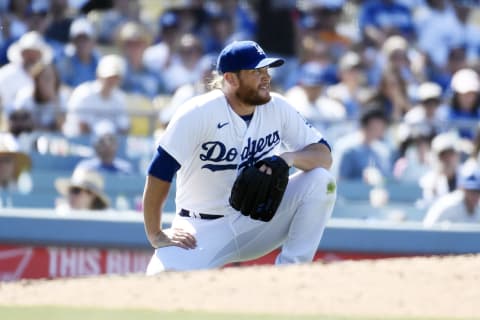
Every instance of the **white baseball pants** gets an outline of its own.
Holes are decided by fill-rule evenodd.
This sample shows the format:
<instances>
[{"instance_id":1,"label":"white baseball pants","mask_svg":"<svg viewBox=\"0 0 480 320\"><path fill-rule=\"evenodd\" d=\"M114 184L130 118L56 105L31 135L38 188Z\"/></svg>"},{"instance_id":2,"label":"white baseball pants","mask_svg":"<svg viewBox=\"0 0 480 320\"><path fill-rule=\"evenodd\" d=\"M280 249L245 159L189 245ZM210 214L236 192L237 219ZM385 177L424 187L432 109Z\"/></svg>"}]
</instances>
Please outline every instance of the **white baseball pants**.
<instances>
[{"instance_id":1,"label":"white baseball pants","mask_svg":"<svg viewBox=\"0 0 480 320\"><path fill-rule=\"evenodd\" d=\"M299 171L290 176L290 180L281 203L275 215L271 221L265 222L254 220L240 213L213 220L205 220L198 218L176 216L172 223L172 227L182 228L190 232L197 238L197 248L188 250L173 246L156 249L146 271L149 276L165 270L187 270L217 268L229 263L249 260L260 257L281 246L281 251L276 260L276 264L282 264L308 262L312 260L317 249L327 221L331 215L336 198L335 178L330 172L322 168L318 168L307 172Z\"/></svg>"}]
</instances>

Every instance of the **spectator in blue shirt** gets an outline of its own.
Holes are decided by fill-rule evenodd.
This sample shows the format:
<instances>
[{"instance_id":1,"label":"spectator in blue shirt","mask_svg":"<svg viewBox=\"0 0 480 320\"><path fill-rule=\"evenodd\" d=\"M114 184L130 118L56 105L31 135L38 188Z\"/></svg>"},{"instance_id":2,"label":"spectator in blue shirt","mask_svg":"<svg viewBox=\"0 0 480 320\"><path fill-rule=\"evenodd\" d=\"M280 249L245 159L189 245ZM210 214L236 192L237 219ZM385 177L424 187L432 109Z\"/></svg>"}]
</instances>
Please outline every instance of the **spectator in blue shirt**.
<instances>
[{"instance_id":1,"label":"spectator in blue shirt","mask_svg":"<svg viewBox=\"0 0 480 320\"><path fill-rule=\"evenodd\" d=\"M151 43L153 37L147 29L140 24L135 22L128 22L123 25L119 31L118 39L118 46L121 50L127 62L127 71L122 83L121 87L126 93L142 95L149 98L153 98L157 95L165 92L165 88L163 79L160 73L151 71L145 66L143 58L145 51Z\"/></svg>"},{"instance_id":2,"label":"spectator in blue shirt","mask_svg":"<svg viewBox=\"0 0 480 320\"><path fill-rule=\"evenodd\" d=\"M338 170L338 178L352 180L366 181L366 169L373 167L379 171L383 177L392 177L392 165L393 153L389 146L383 140L385 135L388 123L387 117L381 107L372 104L365 107L360 119L361 128L351 136L350 135L343 137L343 141L339 140L337 144L337 152L339 153Z\"/></svg>"},{"instance_id":3,"label":"spectator in blue shirt","mask_svg":"<svg viewBox=\"0 0 480 320\"><path fill-rule=\"evenodd\" d=\"M70 34L71 44L67 45L63 56L59 58L56 64L58 70L63 83L73 88L87 81L92 81L96 79L96 70L100 56L100 55L95 49L96 42L95 33L92 24L84 18L79 18L73 22L70 29Z\"/></svg>"},{"instance_id":4,"label":"spectator in blue shirt","mask_svg":"<svg viewBox=\"0 0 480 320\"><path fill-rule=\"evenodd\" d=\"M366 4L362 5L359 14L359 26L362 38L369 44L378 47L390 36L396 34L401 35L410 40L414 39L415 35L415 28L412 14L408 7L405 6L394 0L369 0Z\"/></svg>"},{"instance_id":5,"label":"spectator in blue shirt","mask_svg":"<svg viewBox=\"0 0 480 320\"><path fill-rule=\"evenodd\" d=\"M95 150L95 156L81 161L77 164L76 169L80 168L89 171L95 171L101 173L126 174L132 174L133 172L132 164L127 160L117 157L119 147L119 143L115 129L112 123L107 121L101 121L94 127L93 146Z\"/></svg>"}]
</instances>

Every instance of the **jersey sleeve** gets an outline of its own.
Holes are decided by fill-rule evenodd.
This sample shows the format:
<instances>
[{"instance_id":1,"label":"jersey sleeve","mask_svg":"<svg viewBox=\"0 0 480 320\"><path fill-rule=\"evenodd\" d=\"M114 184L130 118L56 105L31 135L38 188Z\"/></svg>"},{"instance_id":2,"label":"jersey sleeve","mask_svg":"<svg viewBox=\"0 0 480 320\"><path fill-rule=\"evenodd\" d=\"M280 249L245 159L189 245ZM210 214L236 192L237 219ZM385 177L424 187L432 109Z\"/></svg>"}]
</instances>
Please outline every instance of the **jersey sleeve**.
<instances>
[{"instance_id":1,"label":"jersey sleeve","mask_svg":"<svg viewBox=\"0 0 480 320\"><path fill-rule=\"evenodd\" d=\"M298 150L310 144L319 142L324 138L322 134L300 115L296 109L284 98L275 94L275 107L279 109L280 113L282 126L282 140L286 147L291 150Z\"/></svg>"},{"instance_id":2,"label":"jersey sleeve","mask_svg":"<svg viewBox=\"0 0 480 320\"><path fill-rule=\"evenodd\" d=\"M182 105L180 108L169 123L165 131L159 141L159 146L167 152L181 165L193 154L198 147L200 139L200 137L206 137L206 130L205 126L206 120L204 115L189 101L186 105Z\"/></svg>"}]
</instances>

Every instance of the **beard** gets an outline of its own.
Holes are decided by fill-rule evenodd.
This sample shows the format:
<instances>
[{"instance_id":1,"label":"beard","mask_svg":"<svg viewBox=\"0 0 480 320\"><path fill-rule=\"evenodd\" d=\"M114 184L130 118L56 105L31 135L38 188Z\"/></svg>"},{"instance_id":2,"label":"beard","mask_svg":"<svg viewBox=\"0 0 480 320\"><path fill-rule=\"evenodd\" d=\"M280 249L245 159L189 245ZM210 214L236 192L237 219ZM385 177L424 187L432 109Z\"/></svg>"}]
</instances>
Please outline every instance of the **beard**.
<instances>
[{"instance_id":1,"label":"beard","mask_svg":"<svg viewBox=\"0 0 480 320\"><path fill-rule=\"evenodd\" d=\"M250 87L244 83L242 79L239 78L240 85L238 89L235 94L238 100L245 104L251 105L254 106L261 105L265 104L271 100L271 97L269 93L266 97L259 96L258 90L255 89Z\"/></svg>"}]
</instances>

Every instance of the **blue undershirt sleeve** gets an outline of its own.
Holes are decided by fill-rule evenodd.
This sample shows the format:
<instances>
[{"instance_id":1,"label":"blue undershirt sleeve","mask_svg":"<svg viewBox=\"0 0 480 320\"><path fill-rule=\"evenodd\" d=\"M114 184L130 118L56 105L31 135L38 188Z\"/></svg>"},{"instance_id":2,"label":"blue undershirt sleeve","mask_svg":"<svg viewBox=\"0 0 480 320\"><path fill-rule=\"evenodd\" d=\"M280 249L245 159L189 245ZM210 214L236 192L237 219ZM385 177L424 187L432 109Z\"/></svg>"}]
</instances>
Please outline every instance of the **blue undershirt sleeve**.
<instances>
[{"instance_id":1,"label":"blue undershirt sleeve","mask_svg":"<svg viewBox=\"0 0 480 320\"><path fill-rule=\"evenodd\" d=\"M330 152L332 151L331 147L327 141L323 138L317 143L319 143L326 145Z\"/></svg>"},{"instance_id":2,"label":"blue undershirt sleeve","mask_svg":"<svg viewBox=\"0 0 480 320\"><path fill-rule=\"evenodd\" d=\"M147 170L148 175L151 175L157 178L165 181L172 182L173 178L175 174L181 166L172 156L161 147L158 147L157 152L154 156Z\"/></svg>"}]
</instances>

